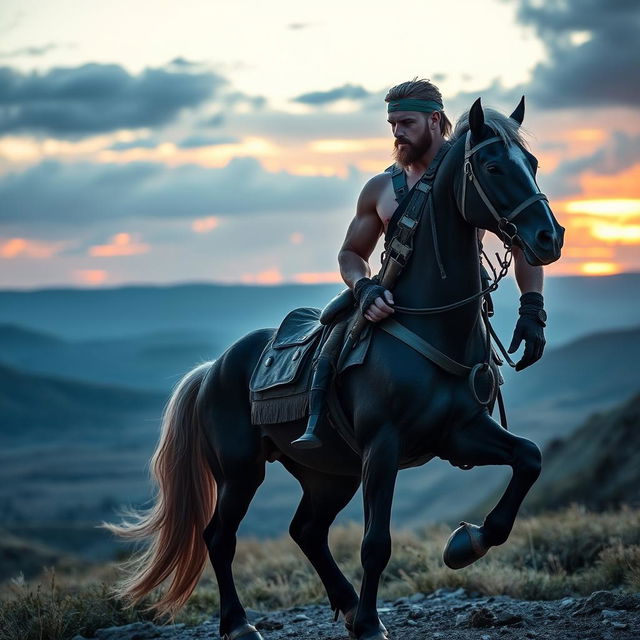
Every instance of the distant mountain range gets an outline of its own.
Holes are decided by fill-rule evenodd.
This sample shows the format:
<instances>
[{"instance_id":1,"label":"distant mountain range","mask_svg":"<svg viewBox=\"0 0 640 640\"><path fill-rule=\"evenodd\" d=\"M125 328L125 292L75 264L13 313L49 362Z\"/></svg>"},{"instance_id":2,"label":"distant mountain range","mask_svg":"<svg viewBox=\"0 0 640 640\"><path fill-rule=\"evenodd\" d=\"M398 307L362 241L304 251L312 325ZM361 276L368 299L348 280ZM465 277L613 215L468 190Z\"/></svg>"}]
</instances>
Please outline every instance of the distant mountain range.
<instances>
[{"instance_id":1,"label":"distant mountain range","mask_svg":"<svg viewBox=\"0 0 640 640\"><path fill-rule=\"evenodd\" d=\"M581 504L592 510L601 510L619 507L624 504L636 507L640 505L640 393L636 392L621 403L608 410L592 413L575 429L548 442L543 449L543 465L541 475L524 501L524 510L529 513L565 507L573 503ZM502 491L495 491L461 515L465 520L480 520L499 499ZM636 380L636 388L640 387L640 381Z\"/></svg>"},{"instance_id":2,"label":"distant mountain range","mask_svg":"<svg viewBox=\"0 0 640 640\"><path fill-rule=\"evenodd\" d=\"M62 378L26 373L0 364L0 414L2 421L0 429L0 440L8 439L32 443L37 435L48 441L71 437L77 442L85 438L105 437L104 433L95 433L108 429L110 438L114 436L118 429L140 419L151 411L157 413L165 399L162 393L145 393L111 385L103 385Z\"/></svg>"},{"instance_id":3,"label":"distant mountain range","mask_svg":"<svg viewBox=\"0 0 640 640\"><path fill-rule=\"evenodd\" d=\"M527 500L528 509L544 509L561 507L576 501L592 509L603 509L626 504L640 506L640 392L626 402L611 410L592 414L582 426L564 438L552 441L545 450L543 472Z\"/></svg>"},{"instance_id":4,"label":"distant mountain range","mask_svg":"<svg viewBox=\"0 0 640 640\"><path fill-rule=\"evenodd\" d=\"M0 293L0 376L0 519L18 536L29 530L32 538L47 540L55 523L60 549L68 539L77 551L86 539L86 552L113 548L103 536L64 536L65 526L87 531L87 523L114 517L114 510L123 503L141 504L151 494L146 468L157 439L162 408L175 381L198 362L215 358L232 340L259 326L276 326L287 311L297 306L322 306L341 286L226 287L211 285L186 285L174 287L133 287L97 291L69 290ZM510 429L546 446L551 440L565 438L594 411L607 411L640 388L636 370L640 355L639 300L632 293L640 283L639 273L607 278L548 278L546 288L550 319L548 348L542 361L522 372L504 371ZM509 468L476 468L465 473L440 460L400 473L394 506L394 525L404 527L457 518L508 481ZM270 535L285 531L300 496L299 486L279 464L272 464L242 527L241 534ZM517 297L513 283L507 282L496 299L496 326L507 344L516 319ZM338 520L361 520L361 497L357 495Z\"/></svg>"},{"instance_id":5,"label":"distant mountain range","mask_svg":"<svg viewBox=\"0 0 640 640\"><path fill-rule=\"evenodd\" d=\"M111 338L73 341L42 332L13 325L0 325L0 361L23 370L107 384L125 385L132 388L168 392L177 381L196 364L213 359L222 351L222 346L216 343L210 334L188 330L174 330L133 337Z\"/></svg>"},{"instance_id":6,"label":"distant mountain range","mask_svg":"<svg viewBox=\"0 0 640 640\"><path fill-rule=\"evenodd\" d=\"M184 284L168 286L131 286L109 289L49 289L30 291L0 290L0 324L10 324L53 334L73 341L129 337L168 331L185 330L211 336L217 346L224 348L232 341L253 329L276 326L288 311L299 306L322 307L345 286L336 284L259 286L249 285ZM640 299L631 293L640 290L640 273L626 273L613 276L593 277L547 277L545 284L545 296L549 319L547 335L550 346L557 346L596 331L627 327L640 323ZM493 294L496 311L494 323L500 335L510 339L517 318L518 294L513 277L503 280L498 291Z\"/></svg>"},{"instance_id":7,"label":"distant mountain range","mask_svg":"<svg viewBox=\"0 0 640 640\"><path fill-rule=\"evenodd\" d=\"M590 412L612 406L626 399L640 387L637 365L640 360L640 326L625 329L605 331L585 336L556 349L549 349L538 363L520 372L503 367L506 381L504 388L512 423L517 431L535 440L544 442L562 435L567 428L579 424Z\"/></svg>"}]
</instances>

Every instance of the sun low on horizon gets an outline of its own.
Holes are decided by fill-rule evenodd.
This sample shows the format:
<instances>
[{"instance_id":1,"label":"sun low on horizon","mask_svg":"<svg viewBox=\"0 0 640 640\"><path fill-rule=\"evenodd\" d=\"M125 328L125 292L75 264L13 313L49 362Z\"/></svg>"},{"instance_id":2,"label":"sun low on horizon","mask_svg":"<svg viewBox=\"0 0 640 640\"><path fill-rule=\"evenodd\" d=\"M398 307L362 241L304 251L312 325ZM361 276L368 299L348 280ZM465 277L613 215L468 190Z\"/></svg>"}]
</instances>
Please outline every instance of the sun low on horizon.
<instances>
[{"instance_id":1,"label":"sun low on horizon","mask_svg":"<svg viewBox=\"0 0 640 640\"><path fill-rule=\"evenodd\" d=\"M386 119L384 97L389 87L414 77L430 78L442 91L446 113L453 122L477 99L508 114L525 94L528 144L539 160L538 181L566 235L562 259L544 269L547 275L605 276L640 271L640 83L640 9L624 3L537 0L451 0L445 13L416 0L398 6L329 0L320 7L279 0L263 5L241 0L233 4L188 0L179 7L142 0L133 6L124 2L8 1L0 25L0 288L97 287L201 281L261 285L341 282L336 257L365 182L392 163L393 140ZM379 247L371 257L372 270L379 268ZM486 37L476 38L480 24Z\"/></svg>"}]
</instances>

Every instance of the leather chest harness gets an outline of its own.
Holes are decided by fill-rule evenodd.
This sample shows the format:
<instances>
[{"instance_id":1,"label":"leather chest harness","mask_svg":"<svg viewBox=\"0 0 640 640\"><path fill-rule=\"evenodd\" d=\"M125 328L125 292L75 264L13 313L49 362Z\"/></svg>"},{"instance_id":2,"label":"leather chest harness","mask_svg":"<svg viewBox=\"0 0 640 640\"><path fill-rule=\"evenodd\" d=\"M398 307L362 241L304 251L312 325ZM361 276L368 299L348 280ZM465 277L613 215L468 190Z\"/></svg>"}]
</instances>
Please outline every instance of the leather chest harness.
<instances>
[{"instance_id":1,"label":"leather chest harness","mask_svg":"<svg viewBox=\"0 0 640 640\"><path fill-rule=\"evenodd\" d=\"M538 200L547 200L546 196L539 192L524 201L504 217L498 213L475 176L471 159L474 153L485 146L502 141L499 136L494 136L471 147L471 131L467 131L465 142L464 169L461 210L466 221L466 192L468 183L473 185L490 212L498 222L498 230L502 234L505 252L503 259L496 253L500 268L496 271L483 250L482 253L493 272L493 281L476 294L448 305L425 308L416 308L393 305L397 312L413 314L431 314L449 311L483 297L481 312L486 330L486 360L471 367L455 361L395 319L388 317L377 326L403 342L448 372L457 376L468 376L470 390L477 402L485 406L491 404L497 396L502 426L507 428L506 414L498 383L500 375L495 365L503 363L491 347L492 337L510 367L516 367L490 324L489 317L493 314L490 303L489 294L497 289L499 281L507 274L512 258L512 245L518 229L512 221L519 213ZM392 165L385 170L391 175L396 201L403 204L406 197L411 196L403 211L399 205L389 224L387 235L394 234L386 244L382 259L382 267L377 277L384 288L392 290L409 260L413 250L413 237L424 212L428 209L432 230L435 256L442 279L447 277L440 257L431 199L432 186L441 163L452 146L446 141L436 154L426 171L410 192L401 166ZM357 343L359 335L368 322L364 317L359 317L352 327L339 359L339 363ZM476 379L479 373L487 373L490 380L490 391L485 399L479 398L476 388Z\"/></svg>"}]
</instances>

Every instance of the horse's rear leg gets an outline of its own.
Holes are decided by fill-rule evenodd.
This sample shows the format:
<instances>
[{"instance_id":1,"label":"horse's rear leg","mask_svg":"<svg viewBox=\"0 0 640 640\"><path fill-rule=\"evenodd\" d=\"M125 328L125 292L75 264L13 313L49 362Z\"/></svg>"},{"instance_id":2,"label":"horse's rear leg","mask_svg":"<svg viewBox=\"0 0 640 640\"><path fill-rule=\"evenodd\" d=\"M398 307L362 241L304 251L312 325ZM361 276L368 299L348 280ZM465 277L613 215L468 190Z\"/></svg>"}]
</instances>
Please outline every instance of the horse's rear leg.
<instances>
[{"instance_id":1,"label":"horse's rear leg","mask_svg":"<svg viewBox=\"0 0 640 640\"><path fill-rule=\"evenodd\" d=\"M220 597L220 630L223 640L237 637L243 640L261 640L261 635L248 624L246 613L238 597L232 573L232 562L235 554L237 530L258 488L264 479L266 465L259 429L251 425L248 382L252 369L272 331L268 330L249 334L221 356L202 385L197 402L198 415L208 442L208 461L218 487L218 498L214 514L203 534L218 584Z\"/></svg>"},{"instance_id":2,"label":"horse's rear leg","mask_svg":"<svg viewBox=\"0 0 640 640\"><path fill-rule=\"evenodd\" d=\"M328 475L297 464L287 458L281 461L293 476L297 478L303 489L303 496L289 529L291 536L305 554L316 570L325 587L332 610L343 612L349 629L358 603L358 597L354 589L336 564L328 545L328 531L336 516L347 504L355 493L360 483L360 477Z\"/></svg>"},{"instance_id":3,"label":"horse's rear leg","mask_svg":"<svg viewBox=\"0 0 640 640\"><path fill-rule=\"evenodd\" d=\"M491 512L486 517L481 528L465 523L452 535L445 549L445 562L452 568L460 568L469 564L485 554L489 547L502 544L507 540L522 502L541 472L541 454L539 448L530 440L513 434L503 428L485 412L476 419L462 426L453 428L438 454L442 458L456 465L508 465L512 467L513 474L505 492Z\"/></svg>"},{"instance_id":4,"label":"horse's rear leg","mask_svg":"<svg viewBox=\"0 0 640 640\"><path fill-rule=\"evenodd\" d=\"M246 630L242 635L242 640L261 640L261 635L248 625L247 617L236 590L232 572L232 563L236 549L236 536L238 528L246 513L252 499L264 478L264 462L258 462L254 459L242 459L234 463L225 465L224 474L220 468L214 469L219 491L217 506L213 517L203 534L218 584L220 599L220 634L224 640L235 632Z\"/></svg>"},{"instance_id":5,"label":"horse's rear leg","mask_svg":"<svg viewBox=\"0 0 640 640\"><path fill-rule=\"evenodd\" d=\"M370 434L373 430L376 434L370 439L361 443L363 466L363 493L365 524L365 530L361 548L361 558L363 573L359 604L354 621L354 630L358 640L382 640L386 638L386 631L379 621L377 610L377 596L380 577L389 560L391 553L390 521L394 488L399 466L400 449L397 432L392 425L387 424L377 430L369 429Z\"/></svg>"}]
</instances>

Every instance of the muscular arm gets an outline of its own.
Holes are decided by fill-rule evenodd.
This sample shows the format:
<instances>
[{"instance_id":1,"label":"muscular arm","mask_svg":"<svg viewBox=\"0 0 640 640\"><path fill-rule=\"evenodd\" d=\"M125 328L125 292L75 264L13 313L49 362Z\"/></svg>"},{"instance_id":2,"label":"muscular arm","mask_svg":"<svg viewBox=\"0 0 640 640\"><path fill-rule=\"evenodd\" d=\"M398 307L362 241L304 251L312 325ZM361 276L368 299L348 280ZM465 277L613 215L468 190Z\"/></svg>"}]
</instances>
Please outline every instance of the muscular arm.
<instances>
[{"instance_id":1,"label":"muscular arm","mask_svg":"<svg viewBox=\"0 0 640 640\"><path fill-rule=\"evenodd\" d=\"M349 226L344 242L338 256L341 275L346 284L352 289L360 279L370 277L371 271L368 260L372 253L383 230L383 225L377 213L377 202L382 189L389 178L383 175L377 175L366 184L361 193L357 203L356 214ZM391 291L383 290L385 300L379 295L372 303L364 302L367 308L363 310L364 317L372 322L378 322L394 312L393 308L388 305L393 303L393 297Z\"/></svg>"},{"instance_id":2,"label":"muscular arm","mask_svg":"<svg viewBox=\"0 0 640 640\"><path fill-rule=\"evenodd\" d=\"M341 275L346 284L352 289L357 281L364 277L370 277L371 271L368 261L383 230L382 222L377 213L376 207L380 181L377 175L367 183L360 194L357 204L356 213L348 228L345 239L338 255L338 259Z\"/></svg>"},{"instance_id":3,"label":"muscular arm","mask_svg":"<svg viewBox=\"0 0 640 640\"><path fill-rule=\"evenodd\" d=\"M513 249L515 278L521 293L522 294L529 292L536 292L542 294L543 286L543 266L531 266L526 260L522 251L515 245Z\"/></svg>"}]
</instances>

